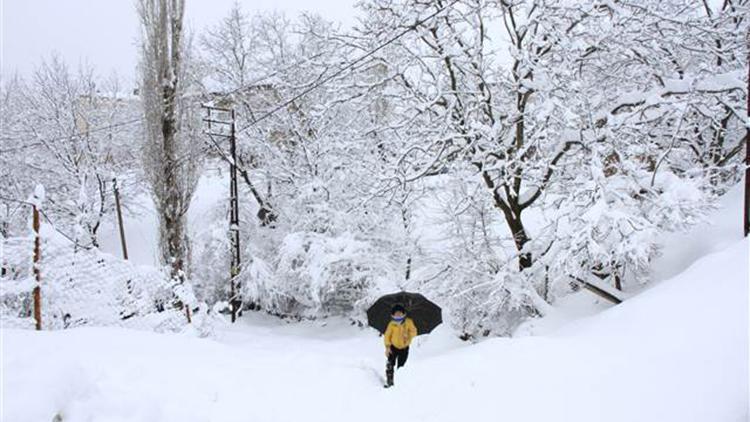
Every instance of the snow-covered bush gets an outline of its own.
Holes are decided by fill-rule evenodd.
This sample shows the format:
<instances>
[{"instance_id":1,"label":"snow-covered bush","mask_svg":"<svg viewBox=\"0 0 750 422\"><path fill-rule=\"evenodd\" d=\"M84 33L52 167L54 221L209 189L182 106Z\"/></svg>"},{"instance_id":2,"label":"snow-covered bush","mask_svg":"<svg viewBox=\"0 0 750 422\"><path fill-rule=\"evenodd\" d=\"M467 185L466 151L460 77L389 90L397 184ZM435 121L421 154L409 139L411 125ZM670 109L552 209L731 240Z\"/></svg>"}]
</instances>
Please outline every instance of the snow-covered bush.
<instances>
[{"instance_id":1,"label":"snow-covered bush","mask_svg":"<svg viewBox=\"0 0 750 422\"><path fill-rule=\"evenodd\" d=\"M647 281L650 262L657 256L660 237L667 232L684 229L697 222L712 209L712 196L690 180L682 180L669 173L664 173L658 177L653 187L649 186L650 175L618 173L606 177L596 165L581 168L579 188L571 190L566 197L550 201L548 214L552 219L549 226L540 232L540 239L548 245L540 258L558 294L566 294L568 284L577 280L596 281L597 279L618 290L634 290Z\"/></svg>"},{"instance_id":2,"label":"snow-covered bush","mask_svg":"<svg viewBox=\"0 0 750 422\"><path fill-rule=\"evenodd\" d=\"M373 250L368 243L357 239L350 233L333 236L311 232L297 232L285 236L281 244L275 264L275 274L263 284L263 289L269 294L259 297L260 306L273 312L285 315L309 316L332 315L346 315L351 313L358 302L365 298L374 286L381 272Z\"/></svg>"},{"instance_id":3,"label":"snow-covered bush","mask_svg":"<svg viewBox=\"0 0 750 422\"><path fill-rule=\"evenodd\" d=\"M205 217L210 223L203 226L196 226L193 231L192 268L191 272L194 292L199 300L208 303L217 303L229 299L230 285L229 280L230 276L231 246L226 204L222 204L214 209Z\"/></svg>"}]
</instances>

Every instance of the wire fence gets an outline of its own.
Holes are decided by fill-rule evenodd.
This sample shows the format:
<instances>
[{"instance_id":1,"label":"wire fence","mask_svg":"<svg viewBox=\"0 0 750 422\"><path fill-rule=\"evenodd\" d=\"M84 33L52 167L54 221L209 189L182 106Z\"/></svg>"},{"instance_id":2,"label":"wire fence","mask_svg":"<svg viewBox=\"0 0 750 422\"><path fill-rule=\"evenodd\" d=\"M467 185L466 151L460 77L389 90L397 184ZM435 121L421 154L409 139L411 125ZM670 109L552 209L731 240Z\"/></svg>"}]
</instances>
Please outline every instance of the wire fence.
<instances>
[{"instance_id":1,"label":"wire fence","mask_svg":"<svg viewBox=\"0 0 750 422\"><path fill-rule=\"evenodd\" d=\"M76 247L47 226L46 230L41 230L40 259L37 264L40 274L40 283L36 280L34 272L34 236L0 238L0 319L5 327L33 328L35 323L33 315L34 307L32 294L35 287L39 284L41 296L41 327L46 330L62 329L89 325L120 326L153 329L159 331L174 331L185 325L186 321L183 305L192 306L196 303L191 290L172 281L167 272L154 267L140 266L98 250Z\"/></svg>"}]
</instances>

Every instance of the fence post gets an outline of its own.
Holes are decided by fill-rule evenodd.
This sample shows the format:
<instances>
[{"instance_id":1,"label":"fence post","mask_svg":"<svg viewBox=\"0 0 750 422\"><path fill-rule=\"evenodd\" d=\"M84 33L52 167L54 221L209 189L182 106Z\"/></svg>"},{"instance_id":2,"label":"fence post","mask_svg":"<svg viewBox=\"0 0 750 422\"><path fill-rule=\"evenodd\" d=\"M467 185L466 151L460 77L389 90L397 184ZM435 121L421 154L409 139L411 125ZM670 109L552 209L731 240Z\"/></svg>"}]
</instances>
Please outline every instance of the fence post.
<instances>
[{"instance_id":1,"label":"fence post","mask_svg":"<svg viewBox=\"0 0 750 422\"><path fill-rule=\"evenodd\" d=\"M38 206L35 204L33 207L33 218L32 225L34 233L33 271L35 276L36 284L33 290L33 311L35 322L35 326L36 330L42 330L41 307L41 281L40 262L41 258L40 243L40 219Z\"/></svg>"},{"instance_id":2,"label":"fence post","mask_svg":"<svg viewBox=\"0 0 750 422\"><path fill-rule=\"evenodd\" d=\"M750 79L748 79L748 87L749 91L746 93L747 101L747 113L748 121L746 124L745 147L745 184L744 211L743 232L746 238L750 233ZM746 36L748 44L746 45L750 45L750 32ZM748 62L748 75L750 78L750 62ZM748 49L748 58L750 58L750 49Z\"/></svg>"},{"instance_id":3,"label":"fence post","mask_svg":"<svg viewBox=\"0 0 750 422\"><path fill-rule=\"evenodd\" d=\"M113 188L115 199L116 211L117 217L122 250L123 258L128 261L128 254L125 235L122 213L121 209L119 191L117 182L117 178L113 178Z\"/></svg>"}]
</instances>

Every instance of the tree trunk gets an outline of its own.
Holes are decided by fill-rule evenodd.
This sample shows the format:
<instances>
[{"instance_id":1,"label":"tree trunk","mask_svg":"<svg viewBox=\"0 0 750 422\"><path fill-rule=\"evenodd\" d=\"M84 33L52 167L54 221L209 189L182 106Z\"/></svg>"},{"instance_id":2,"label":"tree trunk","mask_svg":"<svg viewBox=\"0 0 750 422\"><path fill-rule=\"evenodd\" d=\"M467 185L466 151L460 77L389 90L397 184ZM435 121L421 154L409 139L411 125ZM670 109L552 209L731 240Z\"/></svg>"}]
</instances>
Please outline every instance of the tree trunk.
<instances>
[{"instance_id":1,"label":"tree trunk","mask_svg":"<svg viewBox=\"0 0 750 422\"><path fill-rule=\"evenodd\" d=\"M163 256L164 261L170 265L170 273L173 280L181 282L185 281L185 258L187 250L184 237L184 218L180 195L177 191L178 182L175 177L179 174L178 164L175 159L176 151L176 125L174 89L166 85L163 89L164 103L165 107L162 125L162 135L164 158L162 166L164 185L164 196L160 212L163 220L162 245L164 245Z\"/></svg>"},{"instance_id":2,"label":"tree trunk","mask_svg":"<svg viewBox=\"0 0 750 422\"><path fill-rule=\"evenodd\" d=\"M511 200L514 201L509 204L502 198L495 183L487 172L483 170L482 177L485 184L490 190L492 194L495 207L501 210L513 237L516 248L519 253L518 262L521 271L531 267L533 263L532 255L528 252L522 252L529 239L521 218L522 209L516 198Z\"/></svg>"},{"instance_id":3,"label":"tree trunk","mask_svg":"<svg viewBox=\"0 0 750 422\"><path fill-rule=\"evenodd\" d=\"M516 248L519 253L518 261L519 263L519 269L522 271L531 267L533 262L531 252L522 252L529 239L522 221L520 214L516 216L511 213L504 213L505 218L513 237Z\"/></svg>"}]
</instances>

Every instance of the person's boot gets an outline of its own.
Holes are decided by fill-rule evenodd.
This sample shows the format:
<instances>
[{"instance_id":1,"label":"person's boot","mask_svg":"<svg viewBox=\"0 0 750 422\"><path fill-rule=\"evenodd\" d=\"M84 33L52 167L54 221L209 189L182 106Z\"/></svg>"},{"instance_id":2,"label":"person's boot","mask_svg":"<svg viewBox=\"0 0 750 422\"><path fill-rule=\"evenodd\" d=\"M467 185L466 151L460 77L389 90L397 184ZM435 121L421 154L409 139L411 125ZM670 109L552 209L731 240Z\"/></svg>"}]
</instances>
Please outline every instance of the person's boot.
<instances>
[{"instance_id":1,"label":"person's boot","mask_svg":"<svg viewBox=\"0 0 750 422\"><path fill-rule=\"evenodd\" d=\"M394 383L394 369L393 365L389 362L386 367L386 381L385 388L393 387Z\"/></svg>"}]
</instances>

